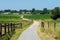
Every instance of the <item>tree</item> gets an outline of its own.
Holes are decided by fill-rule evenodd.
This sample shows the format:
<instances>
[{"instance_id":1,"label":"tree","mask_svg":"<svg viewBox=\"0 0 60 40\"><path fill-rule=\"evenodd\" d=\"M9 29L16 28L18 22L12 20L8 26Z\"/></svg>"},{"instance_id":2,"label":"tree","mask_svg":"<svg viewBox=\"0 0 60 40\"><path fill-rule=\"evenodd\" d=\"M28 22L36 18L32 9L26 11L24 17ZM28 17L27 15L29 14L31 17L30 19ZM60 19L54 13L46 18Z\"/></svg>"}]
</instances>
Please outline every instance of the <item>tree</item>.
<instances>
[{"instance_id":1,"label":"tree","mask_svg":"<svg viewBox=\"0 0 60 40\"><path fill-rule=\"evenodd\" d=\"M25 13L28 11L25 9L24 12Z\"/></svg>"},{"instance_id":2,"label":"tree","mask_svg":"<svg viewBox=\"0 0 60 40\"><path fill-rule=\"evenodd\" d=\"M33 14L35 14L35 8L33 8L31 12Z\"/></svg>"},{"instance_id":3,"label":"tree","mask_svg":"<svg viewBox=\"0 0 60 40\"><path fill-rule=\"evenodd\" d=\"M22 10L19 10L19 14L22 14Z\"/></svg>"},{"instance_id":4,"label":"tree","mask_svg":"<svg viewBox=\"0 0 60 40\"><path fill-rule=\"evenodd\" d=\"M0 10L0 14L4 11Z\"/></svg>"},{"instance_id":5,"label":"tree","mask_svg":"<svg viewBox=\"0 0 60 40\"><path fill-rule=\"evenodd\" d=\"M52 18L55 19L60 18L60 8L58 7L56 7L51 11L53 15Z\"/></svg>"},{"instance_id":6,"label":"tree","mask_svg":"<svg viewBox=\"0 0 60 40\"><path fill-rule=\"evenodd\" d=\"M55 7L54 9L54 13L52 14L56 15L60 15L60 8L59 7Z\"/></svg>"},{"instance_id":7,"label":"tree","mask_svg":"<svg viewBox=\"0 0 60 40\"><path fill-rule=\"evenodd\" d=\"M11 13L18 13L18 11L16 10L11 10Z\"/></svg>"},{"instance_id":8,"label":"tree","mask_svg":"<svg viewBox=\"0 0 60 40\"><path fill-rule=\"evenodd\" d=\"M9 9L5 10L3 11L5 12L11 12L11 10Z\"/></svg>"},{"instance_id":9,"label":"tree","mask_svg":"<svg viewBox=\"0 0 60 40\"><path fill-rule=\"evenodd\" d=\"M0 10L0 14L4 13L4 11L2 10Z\"/></svg>"},{"instance_id":10,"label":"tree","mask_svg":"<svg viewBox=\"0 0 60 40\"><path fill-rule=\"evenodd\" d=\"M43 10L43 14L48 14L48 12L47 8L44 8Z\"/></svg>"}]
</instances>

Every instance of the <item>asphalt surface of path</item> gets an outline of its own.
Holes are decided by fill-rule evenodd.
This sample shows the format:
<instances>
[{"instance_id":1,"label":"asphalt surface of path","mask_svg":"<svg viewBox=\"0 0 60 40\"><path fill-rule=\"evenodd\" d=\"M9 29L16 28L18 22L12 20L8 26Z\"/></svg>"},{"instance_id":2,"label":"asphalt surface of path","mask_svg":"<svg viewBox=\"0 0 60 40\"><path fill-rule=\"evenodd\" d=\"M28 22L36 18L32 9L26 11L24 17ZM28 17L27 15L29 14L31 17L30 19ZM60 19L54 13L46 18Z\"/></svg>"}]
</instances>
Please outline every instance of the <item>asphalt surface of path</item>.
<instances>
[{"instance_id":1,"label":"asphalt surface of path","mask_svg":"<svg viewBox=\"0 0 60 40\"><path fill-rule=\"evenodd\" d=\"M32 25L21 34L18 40L40 40L40 39L37 34L36 31L37 27L39 26L39 22L35 21Z\"/></svg>"}]
</instances>

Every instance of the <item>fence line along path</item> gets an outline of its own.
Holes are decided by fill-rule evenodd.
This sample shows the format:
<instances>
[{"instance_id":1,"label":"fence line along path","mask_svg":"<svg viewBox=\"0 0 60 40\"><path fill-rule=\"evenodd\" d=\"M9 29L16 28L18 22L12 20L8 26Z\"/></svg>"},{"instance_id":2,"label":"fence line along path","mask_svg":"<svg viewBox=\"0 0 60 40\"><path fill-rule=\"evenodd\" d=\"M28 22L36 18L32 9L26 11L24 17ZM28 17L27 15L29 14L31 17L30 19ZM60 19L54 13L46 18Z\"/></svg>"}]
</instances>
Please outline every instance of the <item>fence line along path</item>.
<instances>
[{"instance_id":1,"label":"fence line along path","mask_svg":"<svg viewBox=\"0 0 60 40\"><path fill-rule=\"evenodd\" d=\"M15 29L18 27L15 27L15 25L19 25L20 27L19 28L22 28L22 23L16 23L18 24L12 23L0 23L0 40L3 40L4 39L3 35L4 36L8 33L9 36L12 36L9 34L15 32ZM8 40L10 39L8 36Z\"/></svg>"},{"instance_id":2,"label":"fence line along path","mask_svg":"<svg viewBox=\"0 0 60 40\"><path fill-rule=\"evenodd\" d=\"M18 39L19 40L40 40L40 39L37 34L36 30L39 25L39 22L35 21L31 26L22 33Z\"/></svg>"}]
</instances>

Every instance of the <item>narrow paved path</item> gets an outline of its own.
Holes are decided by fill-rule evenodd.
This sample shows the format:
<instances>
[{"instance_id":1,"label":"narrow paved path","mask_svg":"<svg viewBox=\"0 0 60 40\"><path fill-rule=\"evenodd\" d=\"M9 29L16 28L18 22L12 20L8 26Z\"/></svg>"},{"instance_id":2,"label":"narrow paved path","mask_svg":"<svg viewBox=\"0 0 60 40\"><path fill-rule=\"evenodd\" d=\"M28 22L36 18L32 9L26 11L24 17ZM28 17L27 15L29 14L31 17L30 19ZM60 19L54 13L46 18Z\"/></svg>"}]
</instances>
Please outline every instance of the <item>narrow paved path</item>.
<instances>
[{"instance_id":1,"label":"narrow paved path","mask_svg":"<svg viewBox=\"0 0 60 40\"><path fill-rule=\"evenodd\" d=\"M37 27L39 26L39 22L35 21L29 28L22 33L18 40L40 40L40 39L37 34L36 31Z\"/></svg>"}]
</instances>

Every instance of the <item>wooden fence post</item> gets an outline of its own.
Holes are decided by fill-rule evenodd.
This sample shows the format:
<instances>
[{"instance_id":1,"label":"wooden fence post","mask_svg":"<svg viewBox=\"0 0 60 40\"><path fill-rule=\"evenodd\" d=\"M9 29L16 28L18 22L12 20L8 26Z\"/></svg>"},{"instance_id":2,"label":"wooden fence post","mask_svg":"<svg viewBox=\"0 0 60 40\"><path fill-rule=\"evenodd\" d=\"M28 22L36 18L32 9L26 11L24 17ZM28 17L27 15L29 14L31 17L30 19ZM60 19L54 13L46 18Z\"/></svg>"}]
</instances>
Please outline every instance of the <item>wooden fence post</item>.
<instances>
[{"instance_id":1,"label":"wooden fence post","mask_svg":"<svg viewBox=\"0 0 60 40\"><path fill-rule=\"evenodd\" d=\"M12 24L12 31L14 31L14 24Z\"/></svg>"},{"instance_id":2,"label":"wooden fence post","mask_svg":"<svg viewBox=\"0 0 60 40\"><path fill-rule=\"evenodd\" d=\"M22 23L20 23L20 28L22 28Z\"/></svg>"},{"instance_id":3,"label":"wooden fence post","mask_svg":"<svg viewBox=\"0 0 60 40\"><path fill-rule=\"evenodd\" d=\"M15 24L13 24L13 29L15 32Z\"/></svg>"},{"instance_id":4,"label":"wooden fence post","mask_svg":"<svg viewBox=\"0 0 60 40\"><path fill-rule=\"evenodd\" d=\"M6 22L4 25L4 31L5 29L4 34L6 34Z\"/></svg>"},{"instance_id":5,"label":"wooden fence post","mask_svg":"<svg viewBox=\"0 0 60 40\"><path fill-rule=\"evenodd\" d=\"M49 27L49 21L48 23L48 29Z\"/></svg>"},{"instance_id":6,"label":"wooden fence post","mask_svg":"<svg viewBox=\"0 0 60 40\"><path fill-rule=\"evenodd\" d=\"M41 27L44 28L44 22L41 22Z\"/></svg>"},{"instance_id":7,"label":"wooden fence post","mask_svg":"<svg viewBox=\"0 0 60 40\"><path fill-rule=\"evenodd\" d=\"M10 33L10 23L8 23L8 33Z\"/></svg>"},{"instance_id":8,"label":"wooden fence post","mask_svg":"<svg viewBox=\"0 0 60 40\"><path fill-rule=\"evenodd\" d=\"M11 32L12 30L12 22L10 26L11 26Z\"/></svg>"},{"instance_id":9,"label":"wooden fence post","mask_svg":"<svg viewBox=\"0 0 60 40\"><path fill-rule=\"evenodd\" d=\"M0 40L2 40L2 24L0 22Z\"/></svg>"},{"instance_id":10,"label":"wooden fence post","mask_svg":"<svg viewBox=\"0 0 60 40\"><path fill-rule=\"evenodd\" d=\"M54 31L56 27L56 23L54 21Z\"/></svg>"}]
</instances>

